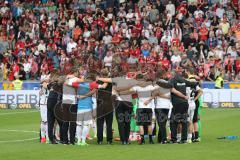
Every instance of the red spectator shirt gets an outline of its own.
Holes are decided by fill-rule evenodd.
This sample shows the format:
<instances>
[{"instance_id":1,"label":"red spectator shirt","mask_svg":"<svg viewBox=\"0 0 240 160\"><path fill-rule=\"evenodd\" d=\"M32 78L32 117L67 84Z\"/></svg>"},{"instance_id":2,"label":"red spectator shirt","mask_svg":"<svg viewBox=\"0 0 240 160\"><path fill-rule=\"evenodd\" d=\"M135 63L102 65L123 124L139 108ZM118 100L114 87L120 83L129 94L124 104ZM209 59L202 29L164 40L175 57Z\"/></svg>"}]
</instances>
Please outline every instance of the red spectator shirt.
<instances>
[{"instance_id":1,"label":"red spectator shirt","mask_svg":"<svg viewBox=\"0 0 240 160\"><path fill-rule=\"evenodd\" d=\"M201 17L197 17L199 18L195 18L195 20L197 23L201 23L205 20Z\"/></svg>"},{"instance_id":2,"label":"red spectator shirt","mask_svg":"<svg viewBox=\"0 0 240 160\"><path fill-rule=\"evenodd\" d=\"M46 32L47 28L48 27L46 22L43 21L41 26L41 30L44 34Z\"/></svg>"},{"instance_id":3,"label":"red spectator shirt","mask_svg":"<svg viewBox=\"0 0 240 160\"><path fill-rule=\"evenodd\" d=\"M136 32L140 34L142 30L143 27L141 23L137 23L135 26L135 28Z\"/></svg>"},{"instance_id":4,"label":"red spectator shirt","mask_svg":"<svg viewBox=\"0 0 240 160\"><path fill-rule=\"evenodd\" d=\"M11 81L15 80L14 79L14 73L12 72L10 72L8 76L8 80Z\"/></svg>"},{"instance_id":5,"label":"red spectator shirt","mask_svg":"<svg viewBox=\"0 0 240 160\"><path fill-rule=\"evenodd\" d=\"M42 63L41 68L41 70L46 72L48 69L48 64L46 60L45 59Z\"/></svg>"},{"instance_id":6,"label":"red spectator shirt","mask_svg":"<svg viewBox=\"0 0 240 160\"><path fill-rule=\"evenodd\" d=\"M65 70L64 69L65 73L70 73L71 69L72 71L73 64L72 64L69 62L65 64L64 68Z\"/></svg>"},{"instance_id":7,"label":"red spectator shirt","mask_svg":"<svg viewBox=\"0 0 240 160\"><path fill-rule=\"evenodd\" d=\"M156 33L155 31L155 36L159 39L161 39L162 35L162 33L161 28L157 28Z\"/></svg>"},{"instance_id":8,"label":"red spectator shirt","mask_svg":"<svg viewBox=\"0 0 240 160\"><path fill-rule=\"evenodd\" d=\"M66 3L66 0L58 0L58 3L62 3L60 4Z\"/></svg>"},{"instance_id":9,"label":"red spectator shirt","mask_svg":"<svg viewBox=\"0 0 240 160\"><path fill-rule=\"evenodd\" d=\"M177 6L177 11L178 11L184 15L188 14L187 13L186 7L188 7L184 4L180 5L178 8Z\"/></svg>"},{"instance_id":10,"label":"red spectator shirt","mask_svg":"<svg viewBox=\"0 0 240 160\"><path fill-rule=\"evenodd\" d=\"M106 25L103 18L99 18L98 21L98 25L99 25L103 28L105 28Z\"/></svg>"},{"instance_id":11,"label":"red spectator shirt","mask_svg":"<svg viewBox=\"0 0 240 160\"><path fill-rule=\"evenodd\" d=\"M168 42L161 42L160 45L160 47L162 47L165 53L166 52L167 52L169 47L168 46Z\"/></svg>"},{"instance_id":12,"label":"red spectator shirt","mask_svg":"<svg viewBox=\"0 0 240 160\"><path fill-rule=\"evenodd\" d=\"M208 29L206 27L202 27L204 28L201 28L199 32L201 33L200 38L202 41L206 41L208 38L208 36L204 34L208 33Z\"/></svg>"},{"instance_id":13,"label":"red spectator shirt","mask_svg":"<svg viewBox=\"0 0 240 160\"><path fill-rule=\"evenodd\" d=\"M55 50L57 49L57 45L54 43L50 43L49 42L48 47L50 47L54 50Z\"/></svg>"},{"instance_id":14,"label":"red spectator shirt","mask_svg":"<svg viewBox=\"0 0 240 160\"><path fill-rule=\"evenodd\" d=\"M112 43L117 44L119 44L121 40L121 34L119 33L118 33L114 34L114 36L112 38Z\"/></svg>"},{"instance_id":15,"label":"red spectator shirt","mask_svg":"<svg viewBox=\"0 0 240 160\"><path fill-rule=\"evenodd\" d=\"M139 58L141 54L141 50L138 48L134 49L132 49L130 50L130 54L137 58Z\"/></svg>"},{"instance_id":16,"label":"red spectator shirt","mask_svg":"<svg viewBox=\"0 0 240 160\"><path fill-rule=\"evenodd\" d=\"M163 69L168 70L170 67L170 62L167 58L166 60L162 60L161 62Z\"/></svg>"},{"instance_id":17,"label":"red spectator shirt","mask_svg":"<svg viewBox=\"0 0 240 160\"><path fill-rule=\"evenodd\" d=\"M47 64L48 62L48 69L50 72L54 70L53 62L52 59L48 59Z\"/></svg>"},{"instance_id":18,"label":"red spectator shirt","mask_svg":"<svg viewBox=\"0 0 240 160\"><path fill-rule=\"evenodd\" d=\"M239 7L238 0L232 0L233 5L237 8Z\"/></svg>"},{"instance_id":19,"label":"red spectator shirt","mask_svg":"<svg viewBox=\"0 0 240 160\"><path fill-rule=\"evenodd\" d=\"M18 41L15 46L16 46L15 49L16 50L12 53L16 56L18 56L19 51L24 49L25 47L25 43L21 41Z\"/></svg>"},{"instance_id":20,"label":"red spectator shirt","mask_svg":"<svg viewBox=\"0 0 240 160\"><path fill-rule=\"evenodd\" d=\"M26 47L33 47L34 45L33 41L31 40L26 43Z\"/></svg>"},{"instance_id":21,"label":"red spectator shirt","mask_svg":"<svg viewBox=\"0 0 240 160\"><path fill-rule=\"evenodd\" d=\"M34 61L33 60L32 65L31 73L35 74L36 72L37 74L38 68L38 63Z\"/></svg>"},{"instance_id":22,"label":"red spectator shirt","mask_svg":"<svg viewBox=\"0 0 240 160\"><path fill-rule=\"evenodd\" d=\"M20 68L18 65L19 64L14 64L12 67L13 76L14 74L19 72Z\"/></svg>"},{"instance_id":23,"label":"red spectator shirt","mask_svg":"<svg viewBox=\"0 0 240 160\"><path fill-rule=\"evenodd\" d=\"M172 45L180 46L180 40L177 38L173 38L171 44L172 42Z\"/></svg>"},{"instance_id":24,"label":"red spectator shirt","mask_svg":"<svg viewBox=\"0 0 240 160\"><path fill-rule=\"evenodd\" d=\"M184 45L182 45L179 47L179 51L184 52L185 50Z\"/></svg>"},{"instance_id":25,"label":"red spectator shirt","mask_svg":"<svg viewBox=\"0 0 240 160\"><path fill-rule=\"evenodd\" d=\"M145 57L142 56L139 58L139 62L142 63L148 63L155 64L156 62L155 56L154 58L153 56Z\"/></svg>"}]
</instances>

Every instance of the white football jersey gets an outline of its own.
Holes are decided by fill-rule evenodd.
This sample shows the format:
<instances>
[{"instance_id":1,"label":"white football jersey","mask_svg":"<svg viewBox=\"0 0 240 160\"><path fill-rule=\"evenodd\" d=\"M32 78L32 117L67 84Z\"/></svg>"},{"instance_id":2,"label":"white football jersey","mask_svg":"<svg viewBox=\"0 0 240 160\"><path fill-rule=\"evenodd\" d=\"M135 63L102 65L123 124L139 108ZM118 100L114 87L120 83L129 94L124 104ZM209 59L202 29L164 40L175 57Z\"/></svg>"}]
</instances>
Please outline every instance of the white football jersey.
<instances>
[{"instance_id":1,"label":"white football jersey","mask_svg":"<svg viewBox=\"0 0 240 160\"><path fill-rule=\"evenodd\" d=\"M41 88L39 95L40 97L40 104L45 105L47 104L48 94L49 96L49 91L47 89Z\"/></svg>"},{"instance_id":2,"label":"white football jersey","mask_svg":"<svg viewBox=\"0 0 240 160\"><path fill-rule=\"evenodd\" d=\"M150 99L152 95L152 91L158 88L158 86L149 85L144 87L139 86L135 86L131 89L136 92L137 92L139 99L138 109L139 108L153 108L155 107L154 100L153 100L147 105L144 104L144 102Z\"/></svg>"},{"instance_id":3,"label":"white football jersey","mask_svg":"<svg viewBox=\"0 0 240 160\"><path fill-rule=\"evenodd\" d=\"M194 87L196 88L187 87L186 90L187 95L189 99L188 98L189 108L190 109L194 110L196 107L196 105L194 99L198 90L200 90L200 87L198 86Z\"/></svg>"}]
</instances>

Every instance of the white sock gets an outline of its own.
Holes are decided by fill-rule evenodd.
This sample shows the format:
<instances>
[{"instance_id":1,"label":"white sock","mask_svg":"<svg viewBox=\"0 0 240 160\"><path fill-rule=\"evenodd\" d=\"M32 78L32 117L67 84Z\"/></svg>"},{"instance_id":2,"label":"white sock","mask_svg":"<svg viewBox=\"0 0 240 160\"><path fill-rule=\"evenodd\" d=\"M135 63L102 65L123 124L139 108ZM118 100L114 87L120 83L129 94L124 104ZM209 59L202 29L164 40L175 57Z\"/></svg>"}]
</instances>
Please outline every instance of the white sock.
<instances>
[{"instance_id":1,"label":"white sock","mask_svg":"<svg viewBox=\"0 0 240 160\"><path fill-rule=\"evenodd\" d=\"M133 140L137 140L138 133L137 132L133 132Z\"/></svg>"},{"instance_id":2,"label":"white sock","mask_svg":"<svg viewBox=\"0 0 240 160\"><path fill-rule=\"evenodd\" d=\"M60 129L59 125L56 125L55 128L55 135L57 139L60 139ZM69 133L69 135L70 135L70 134Z\"/></svg>"},{"instance_id":3,"label":"white sock","mask_svg":"<svg viewBox=\"0 0 240 160\"><path fill-rule=\"evenodd\" d=\"M46 128L44 122L41 122L41 127L40 125L41 129L41 138L45 138L46 136Z\"/></svg>"},{"instance_id":4,"label":"white sock","mask_svg":"<svg viewBox=\"0 0 240 160\"><path fill-rule=\"evenodd\" d=\"M166 124L167 132L171 133L169 132L171 132L170 125L169 119Z\"/></svg>"},{"instance_id":5,"label":"white sock","mask_svg":"<svg viewBox=\"0 0 240 160\"><path fill-rule=\"evenodd\" d=\"M134 137L136 134L136 132L131 132L131 135L134 139Z\"/></svg>"},{"instance_id":6,"label":"white sock","mask_svg":"<svg viewBox=\"0 0 240 160\"><path fill-rule=\"evenodd\" d=\"M192 140L192 134L188 134L188 140Z\"/></svg>"},{"instance_id":7,"label":"white sock","mask_svg":"<svg viewBox=\"0 0 240 160\"><path fill-rule=\"evenodd\" d=\"M87 135L89 132L89 128L91 128L87 125L84 125L83 128L82 132L82 136L81 139L82 137L82 142L85 143Z\"/></svg>"},{"instance_id":8,"label":"white sock","mask_svg":"<svg viewBox=\"0 0 240 160\"><path fill-rule=\"evenodd\" d=\"M106 137L106 122L104 122L104 124L103 131L104 129L103 133L103 137Z\"/></svg>"},{"instance_id":9,"label":"white sock","mask_svg":"<svg viewBox=\"0 0 240 160\"><path fill-rule=\"evenodd\" d=\"M166 124L166 129L168 134L167 137L169 139L171 139L171 132L169 119Z\"/></svg>"},{"instance_id":10,"label":"white sock","mask_svg":"<svg viewBox=\"0 0 240 160\"><path fill-rule=\"evenodd\" d=\"M93 129L94 135L95 138L97 135L97 131L96 122L95 120L92 125L91 125Z\"/></svg>"},{"instance_id":11,"label":"white sock","mask_svg":"<svg viewBox=\"0 0 240 160\"><path fill-rule=\"evenodd\" d=\"M133 139L133 132L130 132L129 136L129 140L132 141Z\"/></svg>"},{"instance_id":12,"label":"white sock","mask_svg":"<svg viewBox=\"0 0 240 160\"><path fill-rule=\"evenodd\" d=\"M77 125L76 130L76 138L79 140L81 140L82 132L83 128L82 125Z\"/></svg>"},{"instance_id":13,"label":"white sock","mask_svg":"<svg viewBox=\"0 0 240 160\"><path fill-rule=\"evenodd\" d=\"M46 139L49 140L48 131L48 123L46 121L45 126Z\"/></svg>"},{"instance_id":14,"label":"white sock","mask_svg":"<svg viewBox=\"0 0 240 160\"><path fill-rule=\"evenodd\" d=\"M181 141L181 134L177 134L177 141Z\"/></svg>"}]
</instances>

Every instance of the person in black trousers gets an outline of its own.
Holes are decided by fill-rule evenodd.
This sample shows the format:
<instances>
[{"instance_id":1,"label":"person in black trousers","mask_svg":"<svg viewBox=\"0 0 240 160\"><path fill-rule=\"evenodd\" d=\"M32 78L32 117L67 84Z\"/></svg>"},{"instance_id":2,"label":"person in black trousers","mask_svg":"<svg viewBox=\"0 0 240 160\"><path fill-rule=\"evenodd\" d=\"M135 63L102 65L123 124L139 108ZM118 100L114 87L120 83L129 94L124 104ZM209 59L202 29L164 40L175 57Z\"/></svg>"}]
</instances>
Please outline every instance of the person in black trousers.
<instances>
[{"instance_id":1,"label":"person in black trousers","mask_svg":"<svg viewBox=\"0 0 240 160\"><path fill-rule=\"evenodd\" d=\"M62 104L63 112L63 119L62 130L62 134L63 144L70 144L74 145L75 143L76 124L77 116L77 104L68 104L64 103ZM68 136L69 137L71 138L69 140ZM69 132L69 136L68 135Z\"/></svg>"},{"instance_id":2,"label":"person in black trousers","mask_svg":"<svg viewBox=\"0 0 240 160\"><path fill-rule=\"evenodd\" d=\"M115 108L116 114L116 115L118 126L119 131L120 139L123 145L128 144L129 144L130 127L130 123L133 109L133 106L131 102L127 101L122 101L118 100L117 99Z\"/></svg>"},{"instance_id":3,"label":"person in black trousers","mask_svg":"<svg viewBox=\"0 0 240 160\"><path fill-rule=\"evenodd\" d=\"M47 102L47 111L48 129L49 143L53 144L57 144L55 136L54 125L56 120L57 120L60 130L60 142L62 139L62 122L60 116L60 114L61 110L59 106L61 106L62 87L62 85L58 83L59 73L58 75L57 71L53 71L50 76L50 81L47 87L48 87L49 91L49 94Z\"/></svg>"},{"instance_id":4,"label":"person in black trousers","mask_svg":"<svg viewBox=\"0 0 240 160\"><path fill-rule=\"evenodd\" d=\"M118 68L119 69L115 71L114 69L113 73L118 72L118 77L110 78L98 78L96 79L105 83L111 83L113 84L113 88L114 96L116 96L116 100L114 100L114 104L116 116L117 121L118 125L119 134L121 143L124 145L129 144L130 127L130 123L133 109L132 99L131 95L119 95L119 91L120 92L123 90L127 90L138 83L138 81L134 79L129 79L124 76L126 75L122 69Z\"/></svg>"},{"instance_id":5,"label":"person in black trousers","mask_svg":"<svg viewBox=\"0 0 240 160\"><path fill-rule=\"evenodd\" d=\"M72 73L68 74L66 77L65 82L63 85L62 107L63 111L63 119L62 130L63 144L69 144L69 143L73 145L75 144L76 124L77 118L77 100L76 98L77 90L70 85L74 82L83 82L83 80L78 78L78 71L77 69L73 69ZM68 136L69 137L71 138L69 140ZM69 136L68 135L69 132Z\"/></svg>"},{"instance_id":6,"label":"person in black trousers","mask_svg":"<svg viewBox=\"0 0 240 160\"><path fill-rule=\"evenodd\" d=\"M102 144L103 140L103 134L104 126L104 122L106 122L107 143L110 144L112 144L113 135L112 131L113 115L112 93L112 83L107 83L107 85L105 89L99 89L97 95L97 140L98 144ZM104 77L108 77L108 70L104 69L101 72L101 76ZM98 80L98 84L103 84L103 82L99 81Z\"/></svg>"},{"instance_id":7,"label":"person in black trousers","mask_svg":"<svg viewBox=\"0 0 240 160\"><path fill-rule=\"evenodd\" d=\"M183 98L173 93L171 93L171 97L173 106L170 120L171 136L171 143L176 143L177 141L177 133L178 125L181 124L182 124L182 132L181 139L180 143L187 143L188 125L188 98ZM181 73L184 71L180 69L179 68L178 72L173 72L173 78L169 81L170 85L178 91L182 93L184 95L186 95L186 87L194 87L199 84L197 83L199 82L190 82L184 79L181 75Z\"/></svg>"}]
</instances>

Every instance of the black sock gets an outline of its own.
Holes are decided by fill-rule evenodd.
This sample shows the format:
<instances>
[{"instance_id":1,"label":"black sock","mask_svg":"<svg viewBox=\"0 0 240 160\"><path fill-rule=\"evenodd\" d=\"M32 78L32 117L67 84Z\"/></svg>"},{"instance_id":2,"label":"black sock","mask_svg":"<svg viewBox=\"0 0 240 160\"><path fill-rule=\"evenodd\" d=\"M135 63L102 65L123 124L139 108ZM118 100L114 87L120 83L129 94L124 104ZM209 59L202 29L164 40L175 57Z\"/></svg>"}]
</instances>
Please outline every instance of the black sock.
<instances>
[{"instance_id":1,"label":"black sock","mask_svg":"<svg viewBox=\"0 0 240 160\"><path fill-rule=\"evenodd\" d=\"M153 141L152 136L153 135L149 135L149 141Z\"/></svg>"},{"instance_id":2,"label":"black sock","mask_svg":"<svg viewBox=\"0 0 240 160\"><path fill-rule=\"evenodd\" d=\"M197 132L199 131L195 132L195 139L198 139L199 137L199 132Z\"/></svg>"},{"instance_id":3,"label":"black sock","mask_svg":"<svg viewBox=\"0 0 240 160\"><path fill-rule=\"evenodd\" d=\"M144 135L141 135L141 141L144 141Z\"/></svg>"},{"instance_id":4,"label":"black sock","mask_svg":"<svg viewBox=\"0 0 240 160\"><path fill-rule=\"evenodd\" d=\"M195 138L195 134L193 132L192 134L192 140L196 139Z\"/></svg>"}]
</instances>

